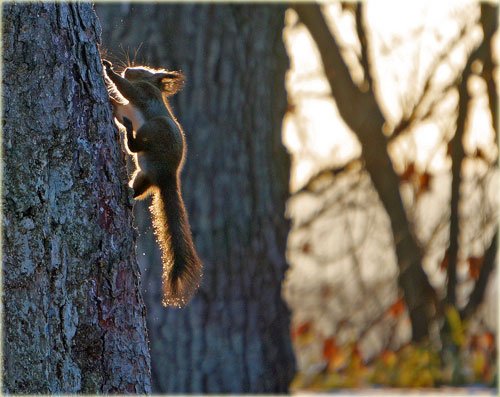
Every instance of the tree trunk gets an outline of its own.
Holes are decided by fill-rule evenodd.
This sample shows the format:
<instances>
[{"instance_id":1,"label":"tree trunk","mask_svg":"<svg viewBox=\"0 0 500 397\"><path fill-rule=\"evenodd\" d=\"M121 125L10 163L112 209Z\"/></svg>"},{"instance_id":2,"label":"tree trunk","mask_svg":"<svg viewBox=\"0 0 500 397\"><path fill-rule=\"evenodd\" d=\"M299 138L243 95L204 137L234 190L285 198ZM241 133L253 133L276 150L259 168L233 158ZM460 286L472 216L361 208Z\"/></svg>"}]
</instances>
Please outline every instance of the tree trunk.
<instances>
[{"instance_id":1,"label":"tree trunk","mask_svg":"<svg viewBox=\"0 0 500 397\"><path fill-rule=\"evenodd\" d=\"M460 220L459 207L461 202L460 197L460 189L462 181L462 166L466 156L465 149L463 143L468 115L468 109L471 98L468 91L468 82L473 73L473 63L478 60L483 61L486 81L494 130L496 131L496 105L494 85L488 79L492 80L490 71L485 70L492 68L491 43L498 26L497 15L497 7L487 4L482 4L480 22L483 29L483 42L471 53L462 73L461 81L458 87L459 100L458 105L458 112L455 133L450 142L452 165L451 164L452 177L450 207L450 226L448 256L446 303L456 307L457 270L459 254Z\"/></svg>"},{"instance_id":2,"label":"tree trunk","mask_svg":"<svg viewBox=\"0 0 500 397\"><path fill-rule=\"evenodd\" d=\"M99 26L91 5L83 3L41 3L19 4L7 3L3 9L3 83L4 124L3 133L3 310L4 314L3 391L7 393L150 393L150 365L143 303L138 288L139 271L134 253L135 237L132 227L124 160L112 119L96 43Z\"/></svg>"},{"instance_id":3,"label":"tree trunk","mask_svg":"<svg viewBox=\"0 0 500 397\"><path fill-rule=\"evenodd\" d=\"M399 273L398 281L404 295L412 326L412 337L414 341L420 341L428 337L434 309L435 296L426 274L422 267L422 254L415 237L412 232L399 189L399 178L394 169L387 150L388 142L382 131L385 121L383 114L377 103L373 88L363 92L354 84L347 66L343 60L338 44L330 32L319 5L294 3L294 7L301 21L307 27L319 50L325 73L338 109L343 119L356 135L361 145L366 168L390 220L398 263Z\"/></svg>"},{"instance_id":4,"label":"tree trunk","mask_svg":"<svg viewBox=\"0 0 500 397\"><path fill-rule=\"evenodd\" d=\"M139 253L148 252L146 283L155 391L161 393L286 392L294 372L294 361L289 334L289 313L281 298L281 285L287 265L284 254L289 225L284 217L285 201L288 195L289 160L281 141L281 123L286 105L284 82L287 60L281 36L284 22L284 7L280 5L135 5L131 7L99 4L96 9L104 25L104 45L118 54L120 47L133 51L142 45L139 54L149 65L181 69L187 76L186 88L172 101L175 114L185 130L188 146L187 162L182 175L184 195L197 249L204 264L204 278L200 291L186 309L178 310L161 308L159 295L160 267L158 256L148 254L151 243L150 231L141 228L142 238L138 247Z\"/></svg>"}]
</instances>

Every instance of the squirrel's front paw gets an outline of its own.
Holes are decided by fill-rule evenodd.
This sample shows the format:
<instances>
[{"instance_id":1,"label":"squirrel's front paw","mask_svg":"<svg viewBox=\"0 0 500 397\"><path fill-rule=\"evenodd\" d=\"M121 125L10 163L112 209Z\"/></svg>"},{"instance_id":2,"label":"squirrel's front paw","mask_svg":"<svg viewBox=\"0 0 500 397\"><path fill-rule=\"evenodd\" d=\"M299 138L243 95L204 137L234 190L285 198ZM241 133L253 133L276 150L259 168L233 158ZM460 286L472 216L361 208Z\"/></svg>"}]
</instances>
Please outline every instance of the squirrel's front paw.
<instances>
[{"instance_id":1,"label":"squirrel's front paw","mask_svg":"<svg viewBox=\"0 0 500 397\"><path fill-rule=\"evenodd\" d=\"M112 70L113 67L112 66L111 62L110 62L106 60L102 60L102 62L103 66L107 69L105 70Z\"/></svg>"}]
</instances>

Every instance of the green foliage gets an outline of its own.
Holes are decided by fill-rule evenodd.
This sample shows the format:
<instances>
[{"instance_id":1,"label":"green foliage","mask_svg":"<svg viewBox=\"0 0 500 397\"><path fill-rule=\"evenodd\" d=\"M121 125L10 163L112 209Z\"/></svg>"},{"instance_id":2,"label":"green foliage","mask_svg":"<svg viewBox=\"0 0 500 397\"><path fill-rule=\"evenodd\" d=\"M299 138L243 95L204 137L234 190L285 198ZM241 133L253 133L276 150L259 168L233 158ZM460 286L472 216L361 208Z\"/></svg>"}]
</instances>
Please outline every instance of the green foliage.
<instances>
[{"instance_id":1,"label":"green foliage","mask_svg":"<svg viewBox=\"0 0 500 397\"><path fill-rule=\"evenodd\" d=\"M409 344L396 352L390 351L384 351L374 362L370 380L374 384L395 387L432 387L438 385L442 379L441 368L441 361L438 353L434 351L424 344L419 345Z\"/></svg>"},{"instance_id":2,"label":"green foliage","mask_svg":"<svg viewBox=\"0 0 500 397\"><path fill-rule=\"evenodd\" d=\"M309 354L309 361L302 364L302 371L298 372L291 386L292 390L328 391L332 389L376 386L412 388L438 387L443 385L460 386L469 384L489 386L494 386L496 379L496 344L494 334L487 332L472 334L467 332L467 328L460 318L455 308L447 309L446 316L450 343L438 349L428 342L407 344L396 350L384 350L368 361L363 360L357 343L350 343L344 346L338 346L334 337L325 338L314 331L313 323L300 324L291 331L296 350L310 349L318 354Z\"/></svg>"},{"instance_id":3,"label":"green foliage","mask_svg":"<svg viewBox=\"0 0 500 397\"><path fill-rule=\"evenodd\" d=\"M496 345L495 336L490 332L486 332L471 334L467 332L467 324L462 321L456 309L449 306L446 310L446 322L448 333L448 341L446 341L446 335L442 354L443 360L443 379L444 383L454 385L481 384L489 386L493 386L495 382L496 366Z\"/></svg>"}]
</instances>

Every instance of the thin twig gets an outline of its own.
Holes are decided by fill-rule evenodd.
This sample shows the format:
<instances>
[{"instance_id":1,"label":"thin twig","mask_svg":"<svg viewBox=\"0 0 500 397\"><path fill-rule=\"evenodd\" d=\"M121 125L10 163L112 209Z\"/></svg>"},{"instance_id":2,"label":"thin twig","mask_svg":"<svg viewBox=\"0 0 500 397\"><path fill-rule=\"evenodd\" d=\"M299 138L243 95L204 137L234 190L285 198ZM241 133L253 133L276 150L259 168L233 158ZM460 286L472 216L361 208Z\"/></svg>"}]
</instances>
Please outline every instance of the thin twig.
<instances>
[{"instance_id":1,"label":"thin twig","mask_svg":"<svg viewBox=\"0 0 500 397\"><path fill-rule=\"evenodd\" d=\"M366 31L363 21L364 9L363 3L359 3L356 8L355 16L356 20L356 28L361 48L360 62L363 68L364 72L364 80L367 85L367 89L373 89L373 82L370 70L370 63L368 53L368 45Z\"/></svg>"}]
</instances>

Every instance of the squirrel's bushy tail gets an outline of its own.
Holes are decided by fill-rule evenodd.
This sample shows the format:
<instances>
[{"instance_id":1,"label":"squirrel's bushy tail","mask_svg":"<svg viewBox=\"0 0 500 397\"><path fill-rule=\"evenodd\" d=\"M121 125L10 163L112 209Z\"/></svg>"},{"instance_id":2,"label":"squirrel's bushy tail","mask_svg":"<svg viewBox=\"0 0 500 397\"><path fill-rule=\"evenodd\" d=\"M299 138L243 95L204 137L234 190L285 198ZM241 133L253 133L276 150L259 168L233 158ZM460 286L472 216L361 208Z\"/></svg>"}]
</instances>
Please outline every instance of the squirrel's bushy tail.
<instances>
[{"instance_id":1,"label":"squirrel's bushy tail","mask_svg":"<svg viewBox=\"0 0 500 397\"><path fill-rule=\"evenodd\" d=\"M163 293L162 302L164 306L173 306L180 307L185 306L199 286L202 274L202 265L195 249L185 207L180 193L180 182L177 176L173 176L164 178L154 195L151 209L154 228L162 253L163 270L162 275L162 285Z\"/></svg>"}]
</instances>

